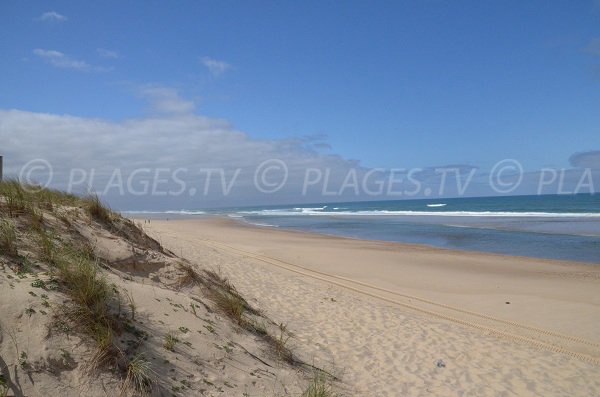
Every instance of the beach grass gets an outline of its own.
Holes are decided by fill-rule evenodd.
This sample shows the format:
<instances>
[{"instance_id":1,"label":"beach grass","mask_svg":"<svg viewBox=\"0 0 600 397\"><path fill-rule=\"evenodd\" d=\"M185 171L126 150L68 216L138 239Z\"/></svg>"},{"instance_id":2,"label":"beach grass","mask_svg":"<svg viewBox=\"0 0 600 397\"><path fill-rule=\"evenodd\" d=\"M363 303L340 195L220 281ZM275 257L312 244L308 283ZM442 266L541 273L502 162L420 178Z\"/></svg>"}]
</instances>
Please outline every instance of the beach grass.
<instances>
[{"instance_id":1,"label":"beach grass","mask_svg":"<svg viewBox=\"0 0 600 397\"><path fill-rule=\"evenodd\" d=\"M337 397L337 395L334 391L331 385L324 374L317 372L315 372L306 390L303 392L302 397Z\"/></svg>"},{"instance_id":2,"label":"beach grass","mask_svg":"<svg viewBox=\"0 0 600 397\"><path fill-rule=\"evenodd\" d=\"M97 195L93 195L85 199L85 208L91 217L96 220L105 224L110 224L112 220L112 211L104 204L101 201Z\"/></svg>"},{"instance_id":3,"label":"beach grass","mask_svg":"<svg viewBox=\"0 0 600 397\"><path fill-rule=\"evenodd\" d=\"M10 256L15 256L18 254L17 241L17 236L16 232L15 227L10 221L2 219L4 220L0 220L0 247L4 253Z\"/></svg>"},{"instance_id":4,"label":"beach grass","mask_svg":"<svg viewBox=\"0 0 600 397\"><path fill-rule=\"evenodd\" d=\"M126 376L121 388L122 394L135 393L146 394L150 391L152 387L157 381L157 373L153 370L152 365L142 354L137 354L131 358L127 365Z\"/></svg>"}]
</instances>

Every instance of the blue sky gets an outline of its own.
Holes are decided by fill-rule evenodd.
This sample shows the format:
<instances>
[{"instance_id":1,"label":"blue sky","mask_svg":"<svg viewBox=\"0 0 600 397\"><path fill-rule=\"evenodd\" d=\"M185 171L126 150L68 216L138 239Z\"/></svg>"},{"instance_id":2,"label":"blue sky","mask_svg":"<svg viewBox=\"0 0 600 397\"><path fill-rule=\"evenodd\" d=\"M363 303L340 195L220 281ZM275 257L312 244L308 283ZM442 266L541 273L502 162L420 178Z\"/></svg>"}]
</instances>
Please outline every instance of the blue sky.
<instances>
[{"instance_id":1,"label":"blue sky","mask_svg":"<svg viewBox=\"0 0 600 397\"><path fill-rule=\"evenodd\" d=\"M0 5L0 87L0 109L14 109L35 114L70 115L92 123L96 119L119 127L128 121L192 113L213 120L225 120L228 128L242 133L252 142L308 139L317 155L360 161L362 167L425 167L459 164L485 169L504 158L517 158L531 172L542 167L570 167L569 158L574 153L600 150L600 4L596 1L430 1L399 2L270 2L264 1L230 2L162 1L102 2L3 1ZM3 150L15 156L17 149L9 147Z\"/></svg>"}]
</instances>

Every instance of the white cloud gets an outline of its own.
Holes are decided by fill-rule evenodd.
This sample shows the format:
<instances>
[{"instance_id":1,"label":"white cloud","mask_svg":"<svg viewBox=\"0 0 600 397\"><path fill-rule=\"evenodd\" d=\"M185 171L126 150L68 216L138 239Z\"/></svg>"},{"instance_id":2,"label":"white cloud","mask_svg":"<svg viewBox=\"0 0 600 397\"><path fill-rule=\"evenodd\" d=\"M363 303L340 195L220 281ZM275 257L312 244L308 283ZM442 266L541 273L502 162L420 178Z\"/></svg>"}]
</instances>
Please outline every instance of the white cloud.
<instances>
[{"instance_id":1,"label":"white cloud","mask_svg":"<svg viewBox=\"0 0 600 397\"><path fill-rule=\"evenodd\" d=\"M139 94L149 102L153 111L158 113L175 114L184 114L193 112L195 107L193 102L181 98L175 89L167 87L155 85L145 85L138 89Z\"/></svg>"},{"instance_id":2,"label":"white cloud","mask_svg":"<svg viewBox=\"0 0 600 397\"><path fill-rule=\"evenodd\" d=\"M71 169L95 169L96 188L102 190L113 170L118 169L126 176L136 169L146 167L151 169L166 168L170 169L185 168L180 178L193 185L201 192L206 182L206 175L200 172L204 169L224 169L230 179L237 168L241 170L230 195L225 197L221 193L221 183L217 176L212 178L209 197L201 195L195 197L192 206L219 205L237 205L260 201L267 201L288 196L288 201L298 201L305 168L332 169L331 180L339 180L343 175L339 171L355 167L355 163L333 155L321 155L305 147L306 141L299 139L278 139L264 140L254 139L234 128L225 120L214 119L189 113L151 116L139 119L130 119L119 122L71 116L14 110L0 110L0 139L5 160L5 172L18 175L20 168L31 159L46 159L54 169L54 187L66 188ZM289 169L289 183L276 195L265 195L255 190L253 184L254 170L264 161L270 159L281 159ZM122 207L139 208L143 205L182 208L191 197L159 197L130 198Z\"/></svg>"},{"instance_id":3,"label":"white cloud","mask_svg":"<svg viewBox=\"0 0 600 397\"><path fill-rule=\"evenodd\" d=\"M202 57L201 60L202 63L209 71L214 77L219 77L227 71L231 69L231 65L223 61L221 61L207 57Z\"/></svg>"},{"instance_id":4,"label":"white cloud","mask_svg":"<svg viewBox=\"0 0 600 397\"><path fill-rule=\"evenodd\" d=\"M37 20L44 21L59 22L63 22L69 19L65 16L54 11L50 11L44 13L37 18Z\"/></svg>"},{"instance_id":5,"label":"white cloud","mask_svg":"<svg viewBox=\"0 0 600 397\"><path fill-rule=\"evenodd\" d=\"M109 67L94 66L82 60L78 60L70 57L60 51L43 49L34 49L32 53L45 61L58 68L69 69L80 71L84 71L107 72L113 69Z\"/></svg>"},{"instance_id":6,"label":"white cloud","mask_svg":"<svg viewBox=\"0 0 600 397\"><path fill-rule=\"evenodd\" d=\"M34 54L48 62L54 66L60 68L73 69L83 71L90 70L91 66L84 61L74 59L69 57L63 53L55 50L38 49L34 49L33 52Z\"/></svg>"},{"instance_id":7,"label":"white cloud","mask_svg":"<svg viewBox=\"0 0 600 397\"><path fill-rule=\"evenodd\" d=\"M119 58L119 54L115 51L99 48L96 50L99 56L103 58L107 58L114 59Z\"/></svg>"}]
</instances>

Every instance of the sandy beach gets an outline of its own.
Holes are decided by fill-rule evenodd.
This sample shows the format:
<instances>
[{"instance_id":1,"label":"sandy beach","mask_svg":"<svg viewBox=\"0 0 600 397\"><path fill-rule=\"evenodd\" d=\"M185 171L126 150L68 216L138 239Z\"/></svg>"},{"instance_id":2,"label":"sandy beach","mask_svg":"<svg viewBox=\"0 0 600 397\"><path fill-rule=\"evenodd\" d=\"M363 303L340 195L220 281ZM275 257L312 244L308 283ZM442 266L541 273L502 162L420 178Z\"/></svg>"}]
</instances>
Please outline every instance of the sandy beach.
<instances>
[{"instance_id":1,"label":"sandy beach","mask_svg":"<svg viewBox=\"0 0 600 397\"><path fill-rule=\"evenodd\" d=\"M433 395L442 396L466 395L513 396L591 396L600 393L600 268L592 265L438 249L422 246L341 238L252 226L222 218L203 218L192 220L155 220L143 225L145 230L178 255L220 271L229 278L246 297L275 321L285 323L294 335L293 342L304 359L341 374L343 387L348 395L367 396Z\"/></svg>"}]
</instances>

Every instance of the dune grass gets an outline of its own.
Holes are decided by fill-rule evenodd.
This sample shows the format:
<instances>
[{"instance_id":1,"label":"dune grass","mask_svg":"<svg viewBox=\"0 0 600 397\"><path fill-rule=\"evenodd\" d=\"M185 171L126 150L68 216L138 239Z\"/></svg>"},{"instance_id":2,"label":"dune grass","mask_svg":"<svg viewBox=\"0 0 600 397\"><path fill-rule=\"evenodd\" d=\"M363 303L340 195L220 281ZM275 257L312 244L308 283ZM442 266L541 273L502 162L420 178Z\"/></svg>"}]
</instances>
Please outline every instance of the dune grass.
<instances>
[{"instance_id":1,"label":"dune grass","mask_svg":"<svg viewBox=\"0 0 600 397\"><path fill-rule=\"evenodd\" d=\"M14 217L26 213L31 213L32 209L37 207L52 211L57 205L74 206L81 202L80 198L72 194L60 191L32 185L25 185L14 179L0 180L0 197L2 197L1 206L5 208L10 217Z\"/></svg>"},{"instance_id":2,"label":"dune grass","mask_svg":"<svg viewBox=\"0 0 600 397\"><path fill-rule=\"evenodd\" d=\"M152 367L151 363L142 355L138 354L138 355L133 356L127 364L126 375L121 388L121 395L136 393L147 394L155 383L158 376Z\"/></svg>"},{"instance_id":3,"label":"dune grass","mask_svg":"<svg viewBox=\"0 0 600 397\"><path fill-rule=\"evenodd\" d=\"M246 312L246 305L244 300L239 295L230 293L225 291L221 291L216 293L215 301L221 310L232 319L236 321L240 325L245 325L244 313Z\"/></svg>"},{"instance_id":4,"label":"dune grass","mask_svg":"<svg viewBox=\"0 0 600 397\"><path fill-rule=\"evenodd\" d=\"M98 221L106 224L110 224L113 218L111 209L101 202L101 201L97 195L92 195L84 200L85 204L85 208L89 215L94 219Z\"/></svg>"},{"instance_id":5,"label":"dune grass","mask_svg":"<svg viewBox=\"0 0 600 397\"><path fill-rule=\"evenodd\" d=\"M0 182L0 196L4 197L3 203L10 217L14 217L17 216L25 211L27 202L26 198L27 192L19 182L15 180L7 180Z\"/></svg>"},{"instance_id":6,"label":"dune grass","mask_svg":"<svg viewBox=\"0 0 600 397\"><path fill-rule=\"evenodd\" d=\"M59 278L64 286L64 291L71 298L72 304L66 309L66 313L70 320L75 324L95 342L96 350L92 366L99 366L117 358L118 351L114 343L114 333L120 331L120 323L112 308L119 298L100 273L97 265L85 251L78 250L77 247L65 247L55 260Z\"/></svg>"},{"instance_id":7,"label":"dune grass","mask_svg":"<svg viewBox=\"0 0 600 397\"><path fill-rule=\"evenodd\" d=\"M199 285L203 282L201 275L195 270L191 264L184 262L179 262L176 266L178 270L182 271L183 273L177 280L177 286L180 288L187 286L192 286Z\"/></svg>"},{"instance_id":8,"label":"dune grass","mask_svg":"<svg viewBox=\"0 0 600 397\"><path fill-rule=\"evenodd\" d=\"M114 213L95 196L83 198L53 190L27 187L14 180L0 182L0 217L14 219L0 219L0 254L18 256L19 243L26 243L23 252L30 252L33 246L34 255L49 266L49 272L58 282L59 290L71 299L59 309L68 328L79 331L94 343L95 352L87 367L91 370L115 368L123 380L121 392L125 394L147 394L156 382L157 375L144 357L125 348L121 350L117 337L127 330L120 308L126 306L115 287L108 283L101 270L102 263L96 258L92 244L72 229L72 225L83 211L93 220L134 244L157 250L171 256L175 256L162 248L160 244L146 235L138 226ZM260 313L245 300L228 279L211 270L198 271L186 261L182 261L176 266L182 274L177 281L178 287L199 285L219 310L242 328L260 336L272 349L277 357L293 365L304 364L294 358L289 346L290 334L284 325L279 325L279 331L269 332L264 322L259 323ZM303 396L310 397L332 397L331 387L321 378L314 378ZM164 348L173 352L179 341L173 332L164 336ZM131 312L131 319L135 320L136 307L130 294L126 294ZM28 242L20 233L35 239ZM33 234L25 232L27 226Z\"/></svg>"},{"instance_id":9,"label":"dune grass","mask_svg":"<svg viewBox=\"0 0 600 397\"><path fill-rule=\"evenodd\" d=\"M291 335L287 329L287 326L282 323L279 326L279 335L273 339L273 344L276 353L279 357L285 361L289 362L293 362L293 355L288 345Z\"/></svg>"},{"instance_id":10,"label":"dune grass","mask_svg":"<svg viewBox=\"0 0 600 397\"><path fill-rule=\"evenodd\" d=\"M9 387L2 373L0 373L0 397L8 397Z\"/></svg>"},{"instance_id":11,"label":"dune grass","mask_svg":"<svg viewBox=\"0 0 600 397\"><path fill-rule=\"evenodd\" d=\"M55 243L54 243L52 234L43 230L39 231L39 237L40 259L43 261L51 265L55 265L56 255Z\"/></svg>"},{"instance_id":12,"label":"dune grass","mask_svg":"<svg viewBox=\"0 0 600 397\"><path fill-rule=\"evenodd\" d=\"M179 341L180 340L176 337L170 332L166 334L165 334L163 346L166 350L170 351L174 351L174 349L176 345Z\"/></svg>"},{"instance_id":13,"label":"dune grass","mask_svg":"<svg viewBox=\"0 0 600 397\"><path fill-rule=\"evenodd\" d=\"M6 220L0 220L0 253L11 256L15 256L18 254L17 243L17 236L15 227L10 221Z\"/></svg>"},{"instance_id":14,"label":"dune grass","mask_svg":"<svg viewBox=\"0 0 600 397\"><path fill-rule=\"evenodd\" d=\"M302 397L337 397L337 395L334 391L331 385L327 380L326 376L319 372L315 372L306 390L303 392Z\"/></svg>"}]
</instances>

